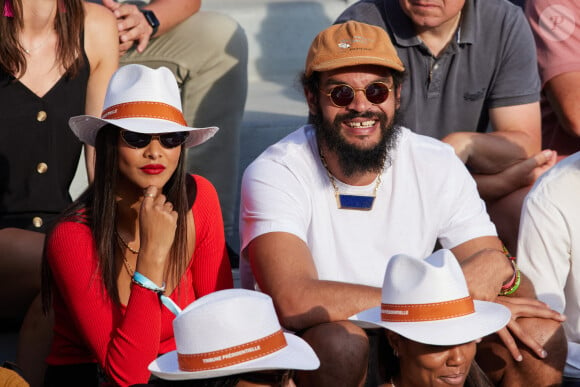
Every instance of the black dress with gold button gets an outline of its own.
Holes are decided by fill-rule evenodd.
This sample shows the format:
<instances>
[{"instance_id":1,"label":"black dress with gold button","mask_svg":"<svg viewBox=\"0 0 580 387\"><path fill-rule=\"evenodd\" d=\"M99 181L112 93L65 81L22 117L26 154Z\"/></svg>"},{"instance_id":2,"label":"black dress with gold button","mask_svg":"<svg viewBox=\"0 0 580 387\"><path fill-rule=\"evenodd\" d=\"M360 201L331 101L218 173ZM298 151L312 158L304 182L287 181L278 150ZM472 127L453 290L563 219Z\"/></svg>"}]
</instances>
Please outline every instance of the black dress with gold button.
<instances>
[{"instance_id":1,"label":"black dress with gold button","mask_svg":"<svg viewBox=\"0 0 580 387\"><path fill-rule=\"evenodd\" d=\"M13 227L44 232L47 227L70 202L69 188L75 174L81 151L82 145L69 128L68 120L71 116L84 114L87 84L90 72L88 60L83 50L84 64L75 78L64 76L41 98L10 75L0 69L0 228Z\"/></svg>"}]
</instances>

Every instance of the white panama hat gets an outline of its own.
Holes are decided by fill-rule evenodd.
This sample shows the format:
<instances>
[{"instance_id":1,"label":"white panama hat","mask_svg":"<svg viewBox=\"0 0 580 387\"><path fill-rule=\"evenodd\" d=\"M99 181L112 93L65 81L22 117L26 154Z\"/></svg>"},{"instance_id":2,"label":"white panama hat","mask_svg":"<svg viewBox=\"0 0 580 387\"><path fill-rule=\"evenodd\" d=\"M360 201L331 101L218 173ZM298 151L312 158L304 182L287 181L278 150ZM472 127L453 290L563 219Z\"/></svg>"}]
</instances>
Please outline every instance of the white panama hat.
<instances>
[{"instance_id":1,"label":"white panama hat","mask_svg":"<svg viewBox=\"0 0 580 387\"><path fill-rule=\"evenodd\" d=\"M161 356L149 364L149 371L156 376L168 380L204 379L249 372L278 369L312 370L318 368L320 363L312 348L300 337L282 331L271 298L267 295L259 292L242 289L228 289L208 294L195 301L178 314L173 323L174 333L177 350Z\"/></svg>"},{"instance_id":2,"label":"white panama hat","mask_svg":"<svg viewBox=\"0 0 580 387\"><path fill-rule=\"evenodd\" d=\"M469 342L500 330L508 323L511 316L509 309L497 303L475 300L471 299L461 267L452 252L442 248L423 260L402 254L392 257L387 266L382 291L382 305L362 312L357 316L359 320L388 329L416 342L433 345L457 345Z\"/></svg>"},{"instance_id":3,"label":"white panama hat","mask_svg":"<svg viewBox=\"0 0 580 387\"><path fill-rule=\"evenodd\" d=\"M98 131L104 126L109 123L130 131L149 134L167 133L188 131L189 135L184 144L186 148L198 145L208 140L218 131L218 127L196 128L188 127L183 115L179 90L175 77L168 68L164 67L153 69L146 66L135 64L129 64L119 68L112 76L107 89L101 118L88 115L73 116L69 120L69 125L74 133L82 142L94 146Z\"/></svg>"}]
</instances>

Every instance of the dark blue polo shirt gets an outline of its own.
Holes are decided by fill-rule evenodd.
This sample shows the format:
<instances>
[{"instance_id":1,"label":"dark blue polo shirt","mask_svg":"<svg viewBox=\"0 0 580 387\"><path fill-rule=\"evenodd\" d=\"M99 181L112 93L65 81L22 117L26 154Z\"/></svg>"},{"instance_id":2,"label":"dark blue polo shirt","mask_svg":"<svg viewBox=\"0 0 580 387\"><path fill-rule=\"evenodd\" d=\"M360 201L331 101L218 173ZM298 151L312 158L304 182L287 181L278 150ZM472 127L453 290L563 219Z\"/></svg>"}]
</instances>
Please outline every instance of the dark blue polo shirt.
<instances>
[{"instance_id":1,"label":"dark blue polo shirt","mask_svg":"<svg viewBox=\"0 0 580 387\"><path fill-rule=\"evenodd\" d=\"M535 47L532 33L521 9L505 0L466 0L459 27L452 42L436 58L416 35L412 22L402 10L398 0L362 0L352 5L337 19L337 23L349 20L356 20L385 28L390 35L401 59L405 65L407 74L402 90L401 109L403 124L416 132L438 138L442 138L451 132L466 131L486 131L489 123L488 109L529 103L539 101L540 85Z\"/></svg>"}]
</instances>

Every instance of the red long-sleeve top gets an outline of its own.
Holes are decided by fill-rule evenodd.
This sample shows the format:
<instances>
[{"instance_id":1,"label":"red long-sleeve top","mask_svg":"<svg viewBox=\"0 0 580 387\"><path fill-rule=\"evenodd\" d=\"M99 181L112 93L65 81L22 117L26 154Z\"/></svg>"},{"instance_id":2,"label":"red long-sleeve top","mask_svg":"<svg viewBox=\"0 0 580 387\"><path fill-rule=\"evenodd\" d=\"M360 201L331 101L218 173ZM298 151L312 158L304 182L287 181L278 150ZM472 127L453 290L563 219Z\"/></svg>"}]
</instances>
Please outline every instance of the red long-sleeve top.
<instances>
[{"instance_id":1,"label":"red long-sleeve top","mask_svg":"<svg viewBox=\"0 0 580 387\"><path fill-rule=\"evenodd\" d=\"M175 316L161 303L157 294L132 283L128 304L118 308L111 300L102 284L94 241L90 228L86 225L74 222L63 222L58 224L48 238L46 253L54 280L53 305L55 315L54 338L46 364L53 365L66 365L84 363L98 363L115 385L124 386L147 382L149 378L148 364L159 355L175 349L172 322ZM216 191L208 180L194 175L197 185L197 196L192 208L196 234L196 242L192 259L177 288L170 296L182 309L198 298L214 291L233 287L231 269L226 250L221 212Z\"/></svg>"}]
</instances>

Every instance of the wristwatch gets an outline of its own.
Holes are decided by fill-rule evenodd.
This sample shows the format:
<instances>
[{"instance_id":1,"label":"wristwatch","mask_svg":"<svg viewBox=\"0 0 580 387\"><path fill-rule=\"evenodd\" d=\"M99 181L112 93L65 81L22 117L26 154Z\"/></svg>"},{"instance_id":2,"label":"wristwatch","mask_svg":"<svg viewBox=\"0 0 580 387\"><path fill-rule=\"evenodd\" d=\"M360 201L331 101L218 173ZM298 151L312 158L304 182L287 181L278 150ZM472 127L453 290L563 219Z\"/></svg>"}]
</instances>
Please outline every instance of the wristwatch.
<instances>
[{"instance_id":1,"label":"wristwatch","mask_svg":"<svg viewBox=\"0 0 580 387\"><path fill-rule=\"evenodd\" d=\"M153 11L145 9L140 9L140 10L144 16L148 23L152 28L152 32L150 36L151 37L152 37L157 33L160 23Z\"/></svg>"}]
</instances>

